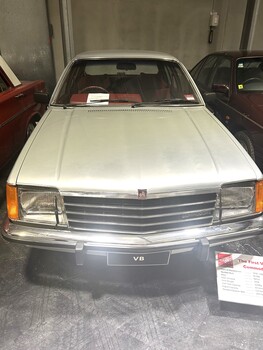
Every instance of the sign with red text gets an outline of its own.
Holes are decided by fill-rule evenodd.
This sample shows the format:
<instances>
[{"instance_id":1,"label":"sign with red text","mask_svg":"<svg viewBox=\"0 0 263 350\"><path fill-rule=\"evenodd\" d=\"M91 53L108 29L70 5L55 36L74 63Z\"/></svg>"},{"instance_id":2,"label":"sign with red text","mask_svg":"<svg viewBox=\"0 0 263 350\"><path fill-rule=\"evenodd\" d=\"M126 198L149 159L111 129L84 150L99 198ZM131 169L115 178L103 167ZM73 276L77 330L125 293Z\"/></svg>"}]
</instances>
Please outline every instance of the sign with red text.
<instances>
[{"instance_id":1,"label":"sign with red text","mask_svg":"<svg viewBox=\"0 0 263 350\"><path fill-rule=\"evenodd\" d=\"M218 296L219 300L223 301L254 305L263 306L263 256L255 256L239 254L234 254L222 252L216 252L215 258L216 266L217 278Z\"/></svg>"}]
</instances>

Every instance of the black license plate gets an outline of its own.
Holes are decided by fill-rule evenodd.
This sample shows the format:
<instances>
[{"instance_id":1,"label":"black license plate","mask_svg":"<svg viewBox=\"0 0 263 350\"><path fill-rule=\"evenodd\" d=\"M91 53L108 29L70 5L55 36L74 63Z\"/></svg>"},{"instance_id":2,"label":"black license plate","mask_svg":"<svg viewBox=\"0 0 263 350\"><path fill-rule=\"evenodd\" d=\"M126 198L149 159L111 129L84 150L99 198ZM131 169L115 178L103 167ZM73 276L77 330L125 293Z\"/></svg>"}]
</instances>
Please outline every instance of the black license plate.
<instances>
[{"instance_id":1,"label":"black license plate","mask_svg":"<svg viewBox=\"0 0 263 350\"><path fill-rule=\"evenodd\" d=\"M107 265L112 266L142 266L161 265L165 265L169 264L170 252L164 251L166 252L150 253L108 253L107 256Z\"/></svg>"}]
</instances>

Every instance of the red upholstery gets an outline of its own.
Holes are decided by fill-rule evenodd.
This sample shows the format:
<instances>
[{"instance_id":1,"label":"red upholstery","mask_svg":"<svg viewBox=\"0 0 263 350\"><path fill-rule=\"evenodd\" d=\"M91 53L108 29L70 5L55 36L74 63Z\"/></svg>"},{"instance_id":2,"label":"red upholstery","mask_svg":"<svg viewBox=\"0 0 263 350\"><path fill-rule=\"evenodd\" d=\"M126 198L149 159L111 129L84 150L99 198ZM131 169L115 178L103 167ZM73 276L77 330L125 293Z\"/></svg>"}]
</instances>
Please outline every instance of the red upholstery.
<instances>
[{"instance_id":1,"label":"red upholstery","mask_svg":"<svg viewBox=\"0 0 263 350\"><path fill-rule=\"evenodd\" d=\"M115 104L124 103L126 102L122 102L112 101L111 103L111 100L128 100L134 102L142 102L141 96L138 94L132 94L110 93L109 102L110 105ZM75 104L86 103L88 99L88 94L73 94L71 97L70 102L71 104ZM127 102L128 104L132 102Z\"/></svg>"},{"instance_id":2,"label":"red upholstery","mask_svg":"<svg viewBox=\"0 0 263 350\"><path fill-rule=\"evenodd\" d=\"M115 93L111 93L110 96L110 100L118 99L123 100L127 100L135 102L142 102L142 100L140 94L131 94ZM119 103L125 103L123 102L116 102ZM112 103L116 103L113 101L112 101ZM127 103L129 103L128 101Z\"/></svg>"},{"instance_id":3,"label":"red upholstery","mask_svg":"<svg viewBox=\"0 0 263 350\"><path fill-rule=\"evenodd\" d=\"M72 104L76 103L75 104L83 103L87 102L88 94L73 94L71 97L70 102Z\"/></svg>"}]
</instances>

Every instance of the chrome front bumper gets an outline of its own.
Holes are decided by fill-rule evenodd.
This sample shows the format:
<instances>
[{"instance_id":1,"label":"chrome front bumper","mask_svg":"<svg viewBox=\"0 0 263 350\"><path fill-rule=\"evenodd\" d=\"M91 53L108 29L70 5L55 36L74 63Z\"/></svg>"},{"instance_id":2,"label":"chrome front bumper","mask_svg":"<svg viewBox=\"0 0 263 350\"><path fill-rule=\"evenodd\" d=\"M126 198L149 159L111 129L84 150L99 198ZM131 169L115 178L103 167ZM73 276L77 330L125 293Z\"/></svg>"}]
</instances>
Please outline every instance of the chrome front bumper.
<instances>
[{"instance_id":1,"label":"chrome front bumper","mask_svg":"<svg viewBox=\"0 0 263 350\"><path fill-rule=\"evenodd\" d=\"M107 233L101 234L88 232L72 231L60 229L38 227L31 225L25 225L10 222L7 217L4 222L2 233L4 238L12 242L20 243L38 248L65 252L76 253L77 259L77 263L81 264L84 254L101 255L106 255L110 252L146 252L155 252L168 251L172 254L186 252L195 249L202 260L206 259L210 247L227 243L234 241L251 238L255 236L263 233L263 218L262 215L238 222L199 228L145 235L137 234L111 234Z\"/></svg>"}]
</instances>

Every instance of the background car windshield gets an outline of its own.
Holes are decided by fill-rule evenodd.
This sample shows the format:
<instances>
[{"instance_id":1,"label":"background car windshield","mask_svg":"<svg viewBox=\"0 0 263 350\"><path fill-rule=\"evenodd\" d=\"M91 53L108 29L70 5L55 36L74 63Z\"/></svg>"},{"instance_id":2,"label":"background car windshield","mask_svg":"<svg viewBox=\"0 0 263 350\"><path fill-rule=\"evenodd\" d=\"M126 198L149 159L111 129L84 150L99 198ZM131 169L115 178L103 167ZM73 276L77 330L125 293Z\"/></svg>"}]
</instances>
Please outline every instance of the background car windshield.
<instances>
[{"instance_id":1,"label":"background car windshield","mask_svg":"<svg viewBox=\"0 0 263 350\"><path fill-rule=\"evenodd\" d=\"M154 60L123 60L79 60L74 63L63 82L57 95L52 103L65 105L70 104L88 104L91 102L101 102L107 104L122 103L151 102L173 100L173 103L198 103L200 102L188 78L178 63Z\"/></svg>"},{"instance_id":2,"label":"background car windshield","mask_svg":"<svg viewBox=\"0 0 263 350\"><path fill-rule=\"evenodd\" d=\"M263 57L256 57L254 58L242 58L237 61L237 88L238 92L247 92L254 91L263 92Z\"/></svg>"}]
</instances>

